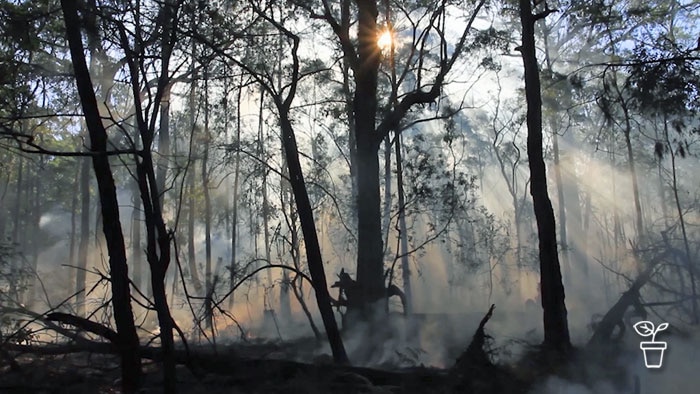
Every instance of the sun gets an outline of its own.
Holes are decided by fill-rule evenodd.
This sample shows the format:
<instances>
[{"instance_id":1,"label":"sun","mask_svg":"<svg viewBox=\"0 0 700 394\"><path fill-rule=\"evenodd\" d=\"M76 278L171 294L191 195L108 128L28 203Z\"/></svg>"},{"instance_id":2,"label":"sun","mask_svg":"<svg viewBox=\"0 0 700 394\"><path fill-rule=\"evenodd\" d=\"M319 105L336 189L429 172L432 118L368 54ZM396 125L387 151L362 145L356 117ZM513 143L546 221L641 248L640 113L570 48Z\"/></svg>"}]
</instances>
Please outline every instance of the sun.
<instances>
[{"instance_id":1,"label":"sun","mask_svg":"<svg viewBox=\"0 0 700 394\"><path fill-rule=\"evenodd\" d=\"M382 50L382 51L387 49L391 46L393 39L391 31L387 30L383 30L380 34L377 41L377 44L380 50Z\"/></svg>"}]
</instances>

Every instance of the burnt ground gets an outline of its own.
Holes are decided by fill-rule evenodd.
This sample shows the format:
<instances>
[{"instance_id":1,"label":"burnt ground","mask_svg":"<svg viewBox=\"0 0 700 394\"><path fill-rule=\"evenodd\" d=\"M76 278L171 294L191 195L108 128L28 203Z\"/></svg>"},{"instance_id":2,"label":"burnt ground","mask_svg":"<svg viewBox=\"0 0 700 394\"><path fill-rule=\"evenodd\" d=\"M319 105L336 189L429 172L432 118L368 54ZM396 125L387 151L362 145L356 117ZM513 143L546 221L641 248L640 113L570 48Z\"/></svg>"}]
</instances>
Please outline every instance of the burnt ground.
<instances>
[{"instance_id":1,"label":"burnt ground","mask_svg":"<svg viewBox=\"0 0 700 394\"><path fill-rule=\"evenodd\" d=\"M437 393L450 392L453 380L449 370L418 367L391 370L336 366L325 359L312 363L308 363L265 357L264 353L276 357L271 344L246 345L245 349L226 347L215 353L210 350L199 349L193 350L191 366L178 365L178 388L181 393L372 393ZM120 376L118 358L112 355L80 352L60 355L48 355L26 354L15 357L20 370L14 370L8 365L0 366L0 393L118 393ZM162 378L159 363L144 359L143 393L161 393ZM477 385L485 387L493 386L495 378L501 379L508 375L502 367L490 366L491 371L482 375ZM480 392L503 392L499 391L478 391Z\"/></svg>"},{"instance_id":2,"label":"burnt ground","mask_svg":"<svg viewBox=\"0 0 700 394\"><path fill-rule=\"evenodd\" d=\"M564 359L536 346L529 347L518 360L506 365L492 361L499 359L490 337L484 333L484 326L493 313L491 309L461 349L450 349L459 356L443 368L426 367L419 363L407 367L394 358L369 368L335 365L323 344L313 338L304 338L292 341L266 341L261 339L226 344L191 346L188 351L181 347L176 351L178 391L182 393L380 393L426 393L529 394L536 385L554 375L585 384L591 363L610 374L610 379L617 379L618 369L608 364L612 357L593 360L575 350ZM120 393L120 370L114 347L104 342L87 341L82 343L46 344L7 344L0 346L0 393ZM163 378L159 361L160 355L158 347L142 347L143 366L142 393L162 393ZM351 352L350 359L357 361L357 356ZM608 348L609 355L616 351Z\"/></svg>"},{"instance_id":3,"label":"burnt ground","mask_svg":"<svg viewBox=\"0 0 700 394\"><path fill-rule=\"evenodd\" d=\"M535 346L519 360L511 365L493 364L492 359L476 340L450 368L429 368L425 367L393 368L388 365L378 368L347 367L334 365L326 354L309 362L293 361L305 352L310 355L308 344L311 340L294 342L233 344L219 347L216 353L210 345L192 348L188 358L181 348L178 352L177 380L179 393L310 393L427 393L525 394L548 377L555 376L585 384L587 363L577 352L567 360L553 358ZM25 346L13 346L4 354L12 356L16 362L15 369L5 359L0 361L0 393L120 393L120 364L108 347L100 346L88 350L62 345ZM144 348L144 372L142 393L162 393L162 376L156 348ZM611 374L620 372L611 367L603 367L599 359L596 364ZM633 392L625 389L619 392Z\"/></svg>"}]
</instances>

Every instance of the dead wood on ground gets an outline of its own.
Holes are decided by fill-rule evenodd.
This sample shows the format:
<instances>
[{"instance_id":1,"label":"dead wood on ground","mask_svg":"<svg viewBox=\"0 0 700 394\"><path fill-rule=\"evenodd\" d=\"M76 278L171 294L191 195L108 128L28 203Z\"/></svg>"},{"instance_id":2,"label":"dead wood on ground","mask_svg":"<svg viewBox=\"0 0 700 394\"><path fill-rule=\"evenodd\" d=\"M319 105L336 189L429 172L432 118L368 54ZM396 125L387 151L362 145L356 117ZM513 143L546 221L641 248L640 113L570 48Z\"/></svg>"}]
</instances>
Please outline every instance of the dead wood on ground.
<instances>
[{"instance_id":1,"label":"dead wood on ground","mask_svg":"<svg viewBox=\"0 0 700 394\"><path fill-rule=\"evenodd\" d=\"M645 313L640 301L640 290L651 278L656 267L665 255L665 252L662 255L654 259L648 266L632 283L629 289L623 293L619 299L608 311L599 323L587 345L587 350L592 350L597 351L615 339L621 339L625 329L624 315L628 308L633 307L637 309L638 313L644 315ZM613 335L616 327L618 327L618 333L614 338Z\"/></svg>"}]
</instances>

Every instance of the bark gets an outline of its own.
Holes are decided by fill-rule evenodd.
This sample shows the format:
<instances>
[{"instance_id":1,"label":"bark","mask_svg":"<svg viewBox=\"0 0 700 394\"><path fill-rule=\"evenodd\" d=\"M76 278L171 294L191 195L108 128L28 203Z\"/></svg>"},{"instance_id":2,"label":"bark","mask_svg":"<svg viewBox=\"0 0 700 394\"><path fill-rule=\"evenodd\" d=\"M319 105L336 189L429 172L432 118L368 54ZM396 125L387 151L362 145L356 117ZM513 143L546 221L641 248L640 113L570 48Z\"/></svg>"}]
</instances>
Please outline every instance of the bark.
<instances>
[{"instance_id":1,"label":"bark","mask_svg":"<svg viewBox=\"0 0 700 394\"><path fill-rule=\"evenodd\" d=\"M299 158L298 147L291 121L287 116L289 108L277 100L276 104L280 112L280 120L285 151L285 156L289 167L290 181L296 203L304 238L309 270L313 283L317 302L332 351L335 362L345 364L349 362L331 306L331 300L325 275L322 257L313 214Z\"/></svg>"},{"instance_id":2,"label":"bark","mask_svg":"<svg viewBox=\"0 0 700 394\"><path fill-rule=\"evenodd\" d=\"M525 90L527 105L527 148L531 179L530 192L532 196L538 232L542 303L544 314L544 345L559 352L568 352L571 348L565 302L565 296L557 250L555 217L547 189L546 168L543 157L542 126L542 104L538 65L536 55L534 27L536 20L547 15L533 15L530 0L520 0L520 16L522 27L522 43L521 50L524 66Z\"/></svg>"},{"instance_id":3,"label":"bark","mask_svg":"<svg viewBox=\"0 0 700 394\"><path fill-rule=\"evenodd\" d=\"M298 215L294 208L294 198L291 183L284 180L283 196L287 195L283 200L283 207L286 211L285 217L288 221L288 225L290 234L290 254L295 268L297 272L301 272L299 233L297 227L297 223ZM303 282L297 274L290 282L288 287L291 287L293 292L303 311L317 340L321 340L322 336L314 321L304 297ZM290 179L288 166L285 158L285 163L286 179ZM281 301L284 314L286 309L285 303ZM284 154L284 143L282 147Z\"/></svg>"},{"instance_id":4,"label":"bark","mask_svg":"<svg viewBox=\"0 0 700 394\"><path fill-rule=\"evenodd\" d=\"M377 21L378 11L376 1L357 1L358 13L358 64L355 71L355 91L353 102L357 151L356 173L357 177L357 196L362 198L362 204L357 203L358 221L357 281L360 291L357 305L348 305L351 310L361 310L366 314L371 311L367 307L384 298L386 293L383 275L384 268L381 221L381 207L378 151L379 147L375 119L377 112L377 81L380 56L376 41L378 32Z\"/></svg>"},{"instance_id":5,"label":"bark","mask_svg":"<svg viewBox=\"0 0 700 394\"><path fill-rule=\"evenodd\" d=\"M401 138L399 134L395 143L395 148L397 180L397 187L399 210L400 247L402 276L405 296L404 307L404 313L409 315L412 311L412 288L410 280L410 267L408 255L408 239L406 219L405 208L406 203L405 199L403 179L402 168L402 154L401 149L402 145Z\"/></svg>"},{"instance_id":6,"label":"bark","mask_svg":"<svg viewBox=\"0 0 700 394\"><path fill-rule=\"evenodd\" d=\"M170 104L171 86L169 83L165 88L161 101L160 112L160 125L158 133L158 152L159 158L157 162L157 171L156 176L158 185L158 189L160 192L160 205L163 206L166 187L166 181L168 165L170 154L170 113ZM163 46L169 45L164 38Z\"/></svg>"},{"instance_id":7,"label":"bark","mask_svg":"<svg viewBox=\"0 0 700 394\"><path fill-rule=\"evenodd\" d=\"M114 180L108 157L98 154L91 157L97 181L103 220L103 229L107 245L111 278L112 301L115 323L117 328L122 375L122 390L127 393L135 392L139 387L141 371L141 360L139 354L139 341L134 323L130 299L129 279L124 238L119 217L119 207ZM81 22L76 3L68 0L62 0L61 3L74 72L79 95L87 127L90 134L91 145L90 150L96 153L107 151L107 134L102 122L84 53L80 29Z\"/></svg>"}]
</instances>

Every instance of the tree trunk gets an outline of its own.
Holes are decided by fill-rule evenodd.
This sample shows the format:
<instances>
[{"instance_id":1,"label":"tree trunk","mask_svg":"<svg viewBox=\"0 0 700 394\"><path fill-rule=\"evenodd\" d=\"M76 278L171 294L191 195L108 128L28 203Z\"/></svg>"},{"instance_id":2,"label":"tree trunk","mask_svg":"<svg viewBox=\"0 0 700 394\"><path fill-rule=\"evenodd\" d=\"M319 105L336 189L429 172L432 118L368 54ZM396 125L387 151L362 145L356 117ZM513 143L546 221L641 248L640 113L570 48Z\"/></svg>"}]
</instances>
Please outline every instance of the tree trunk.
<instances>
[{"instance_id":1,"label":"tree trunk","mask_svg":"<svg viewBox=\"0 0 700 394\"><path fill-rule=\"evenodd\" d=\"M261 177L262 208L263 228L265 255L266 263L271 264L271 258L269 224L269 216L270 212L267 187L267 175L268 171L267 167L263 166ZM259 113L258 114L258 157L265 162L267 162L264 146L265 141L264 128L264 107L265 91L261 89ZM271 270L267 269L266 278L268 289L272 286ZM273 309L271 301L267 297L267 290L265 293L265 307Z\"/></svg>"},{"instance_id":2,"label":"tree trunk","mask_svg":"<svg viewBox=\"0 0 700 394\"><path fill-rule=\"evenodd\" d=\"M399 210L400 251L401 259L402 276L405 296L404 313L409 315L412 311L412 288L410 280L410 268L408 254L408 239L405 209L405 199L403 179L402 168L402 140L401 135L397 135L395 143L396 169L397 175L397 187Z\"/></svg>"},{"instance_id":3,"label":"tree trunk","mask_svg":"<svg viewBox=\"0 0 700 394\"><path fill-rule=\"evenodd\" d=\"M155 133L155 123L147 123L142 112L138 111L135 113L143 151L135 155L138 183L143 205L147 241L146 254L150 269L152 294L160 330L159 336L162 352L163 374L163 392L175 393L177 380L175 363L173 330L175 324L171 316L167 300L166 283L166 275L171 259L170 245L172 234L166 227L163 217L161 202L161 191L158 187L158 180L156 174L156 165L153 160L153 145ZM162 5L163 29L161 40L161 62L157 87L151 120L157 116L163 93L169 88L169 64L175 39L176 7L175 3L166 0ZM140 101L140 68L132 58L127 58L131 80L133 97L139 109L144 107ZM122 42L126 41L126 37L122 37Z\"/></svg>"},{"instance_id":4,"label":"tree trunk","mask_svg":"<svg viewBox=\"0 0 700 394\"><path fill-rule=\"evenodd\" d=\"M389 135L387 135L384 140L384 203L382 220L383 218L383 225L382 225L384 237L383 238L385 246L388 242L388 239L390 231L391 223L392 193L392 180L391 157L391 151L392 147Z\"/></svg>"},{"instance_id":5,"label":"tree trunk","mask_svg":"<svg viewBox=\"0 0 700 394\"><path fill-rule=\"evenodd\" d=\"M160 114L160 123L158 134L158 153L159 157L157 163L157 171L156 176L158 185L158 189L161 193L159 197L161 207L163 207L164 198L166 187L166 183L167 171L170 154L170 107L171 84L168 84L165 88L161 101ZM166 42L162 45L168 45Z\"/></svg>"},{"instance_id":6,"label":"tree trunk","mask_svg":"<svg viewBox=\"0 0 700 394\"><path fill-rule=\"evenodd\" d=\"M348 306L352 310L362 309L367 318L370 310L382 306L378 303L386 294L383 275L384 269L380 205L381 207L378 151L380 143L377 139L375 119L377 112L377 79L380 56L377 44L377 20L378 13L376 1L357 1L358 13L358 65L355 74L355 93L353 101L357 155L356 159L357 195L363 202L357 204L358 227L357 283L359 290L357 304ZM373 308L366 308L375 303Z\"/></svg>"},{"instance_id":7,"label":"tree trunk","mask_svg":"<svg viewBox=\"0 0 700 394\"><path fill-rule=\"evenodd\" d=\"M103 125L89 72L85 58L80 29L81 22L76 3L68 0L62 0L61 3L75 77L87 127L90 134L93 169L97 180L103 220L103 229L109 254L109 260L114 318L117 327L122 376L122 390L127 393L135 392L139 387L141 371L141 359L139 355L139 341L134 323L130 299L129 279L124 238L119 217L119 207L114 180L108 158L103 152L107 152L107 134Z\"/></svg>"},{"instance_id":8,"label":"tree trunk","mask_svg":"<svg viewBox=\"0 0 700 394\"><path fill-rule=\"evenodd\" d=\"M358 193L357 188L357 146L355 120L353 110L353 96L351 92L350 69L350 63L348 58L344 55L342 64L343 86L343 91L345 103L345 112L347 117L348 127L348 138L349 160L351 187L351 207L354 212L356 210ZM349 31L350 25L350 0L342 0L341 5L341 29L344 31Z\"/></svg>"},{"instance_id":9,"label":"tree trunk","mask_svg":"<svg viewBox=\"0 0 700 394\"><path fill-rule=\"evenodd\" d=\"M349 362L331 306L331 302L324 270L323 262L312 209L304 179L298 151L298 147L290 119L286 117L289 110L278 99L275 105L279 108L281 126L286 158L289 168L291 186L293 191L304 237L308 265L314 288L318 307L324 324L335 362L344 364Z\"/></svg>"},{"instance_id":10,"label":"tree trunk","mask_svg":"<svg viewBox=\"0 0 700 394\"><path fill-rule=\"evenodd\" d=\"M197 296L203 296L202 284L198 274L198 270L196 260L196 253L194 241L195 235L195 213L196 207L194 195L195 191L195 156L194 147L196 144L190 143L188 170L187 188L188 202L188 221L187 225L188 237L188 265L192 282ZM196 108L196 77L193 72L191 87L189 94L189 120L190 130L192 134L190 137L191 142L196 139L196 120L195 116Z\"/></svg>"},{"instance_id":11,"label":"tree trunk","mask_svg":"<svg viewBox=\"0 0 700 394\"><path fill-rule=\"evenodd\" d=\"M213 291L212 264L211 225L211 201L209 187L209 178L208 169L210 133L209 128L208 78L208 71L206 67L204 69L204 87L203 91L204 97L204 123L203 148L201 166L202 187L205 207L204 217L205 237L205 322L207 329L213 329L213 322L212 299Z\"/></svg>"},{"instance_id":12,"label":"tree trunk","mask_svg":"<svg viewBox=\"0 0 700 394\"><path fill-rule=\"evenodd\" d=\"M298 239L296 232L296 221L294 217L293 195L289 181L289 171L288 166L284 157L284 141L281 141L282 154L283 160L282 176L280 178L280 195L281 207L291 235L291 242L289 249L289 255L293 260L295 267L299 265L297 256L298 248L295 243ZM287 270L283 270L283 276L280 288L280 315L284 323L287 324L291 321L290 285L290 279ZM308 312L302 297L301 302L305 313ZM284 250L287 249L283 247L283 252L281 255L285 256ZM296 292L296 287L293 288Z\"/></svg>"},{"instance_id":13,"label":"tree trunk","mask_svg":"<svg viewBox=\"0 0 700 394\"><path fill-rule=\"evenodd\" d=\"M523 57L527 111L527 125L528 129L527 148L531 178L530 191L533 199L534 209L538 230L542 304L544 312L544 345L560 352L568 352L571 347L567 318L567 312L564 300L565 296L557 250L556 233L556 225L551 202L548 195L545 163L543 158L542 131L542 100L535 44L534 25L539 16L533 15L530 0L520 0L520 16L522 27L522 45L520 49Z\"/></svg>"}]
</instances>

